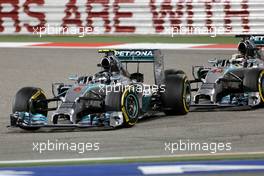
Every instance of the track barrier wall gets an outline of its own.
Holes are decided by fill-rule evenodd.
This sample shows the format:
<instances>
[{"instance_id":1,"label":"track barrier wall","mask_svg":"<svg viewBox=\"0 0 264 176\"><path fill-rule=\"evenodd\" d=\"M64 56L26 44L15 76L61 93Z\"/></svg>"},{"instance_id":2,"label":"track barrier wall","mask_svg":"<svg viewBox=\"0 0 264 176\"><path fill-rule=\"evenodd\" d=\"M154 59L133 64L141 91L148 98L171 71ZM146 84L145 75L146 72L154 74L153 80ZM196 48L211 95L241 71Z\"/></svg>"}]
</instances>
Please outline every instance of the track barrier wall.
<instances>
[{"instance_id":1,"label":"track barrier wall","mask_svg":"<svg viewBox=\"0 0 264 176\"><path fill-rule=\"evenodd\" d=\"M209 33L215 33L223 35L229 35L247 33L263 33L264 25L264 0L166 0L7 0L0 0L0 34L36 34L40 33L53 35L64 34L71 34L75 35L79 32L84 32L87 34L141 34L143 35L148 34L155 35L186 34L205 35Z\"/></svg>"}]
</instances>

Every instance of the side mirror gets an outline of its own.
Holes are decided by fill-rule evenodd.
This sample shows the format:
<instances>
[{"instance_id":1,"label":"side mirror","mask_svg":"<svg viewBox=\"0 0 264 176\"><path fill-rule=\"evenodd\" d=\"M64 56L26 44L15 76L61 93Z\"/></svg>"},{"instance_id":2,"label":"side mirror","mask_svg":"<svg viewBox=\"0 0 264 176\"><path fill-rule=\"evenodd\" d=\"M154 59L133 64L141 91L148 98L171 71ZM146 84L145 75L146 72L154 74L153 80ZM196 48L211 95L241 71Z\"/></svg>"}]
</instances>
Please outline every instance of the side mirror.
<instances>
[{"instance_id":1,"label":"side mirror","mask_svg":"<svg viewBox=\"0 0 264 176\"><path fill-rule=\"evenodd\" d=\"M205 80L205 78L210 70L210 68L202 66L193 66L192 69L192 74L195 80L198 81L196 80L202 81L204 78Z\"/></svg>"},{"instance_id":2,"label":"side mirror","mask_svg":"<svg viewBox=\"0 0 264 176\"><path fill-rule=\"evenodd\" d=\"M253 64L257 62L257 60L255 59L249 59L246 61L250 64Z\"/></svg>"},{"instance_id":3,"label":"side mirror","mask_svg":"<svg viewBox=\"0 0 264 176\"><path fill-rule=\"evenodd\" d=\"M212 59L208 60L208 64L209 63L213 65L217 63L219 61L216 59Z\"/></svg>"},{"instance_id":4,"label":"side mirror","mask_svg":"<svg viewBox=\"0 0 264 176\"><path fill-rule=\"evenodd\" d=\"M68 78L69 80L76 81L78 80L78 76L76 75L70 75Z\"/></svg>"}]
</instances>

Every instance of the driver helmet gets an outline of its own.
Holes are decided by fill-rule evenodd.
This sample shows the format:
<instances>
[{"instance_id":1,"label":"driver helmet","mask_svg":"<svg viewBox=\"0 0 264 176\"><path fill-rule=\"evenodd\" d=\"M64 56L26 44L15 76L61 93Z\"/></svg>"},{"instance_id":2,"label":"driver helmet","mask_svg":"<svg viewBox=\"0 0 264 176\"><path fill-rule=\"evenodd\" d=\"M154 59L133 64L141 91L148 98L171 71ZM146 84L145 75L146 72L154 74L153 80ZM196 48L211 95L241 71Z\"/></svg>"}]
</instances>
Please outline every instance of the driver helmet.
<instances>
[{"instance_id":1,"label":"driver helmet","mask_svg":"<svg viewBox=\"0 0 264 176\"><path fill-rule=\"evenodd\" d=\"M116 72L120 72L120 64L118 60L112 56L107 56L109 57L104 57L101 61L101 66L104 70L105 71Z\"/></svg>"},{"instance_id":2,"label":"driver helmet","mask_svg":"<svg viewBox=\"0 0 264 176\"><path fill-rule=\"evenodd\" d=\"M242 54L240 55L254 57L255 55L256 46L255 45L251 40L247 40L243 42L240 42L238 46L238 51Z\"/></svg>"}]
</instances>

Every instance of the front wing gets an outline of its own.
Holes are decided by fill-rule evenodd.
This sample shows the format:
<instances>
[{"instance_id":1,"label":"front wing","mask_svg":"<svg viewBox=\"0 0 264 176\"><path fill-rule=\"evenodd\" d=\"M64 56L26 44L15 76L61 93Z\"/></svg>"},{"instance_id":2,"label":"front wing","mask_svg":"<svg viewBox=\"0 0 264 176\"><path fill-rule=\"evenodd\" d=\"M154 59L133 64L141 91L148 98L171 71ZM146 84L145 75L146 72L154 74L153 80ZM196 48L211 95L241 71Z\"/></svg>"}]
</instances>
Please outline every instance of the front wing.
<instances>
[{"instance_id":1,"label":"front wing","mask_svg":"<svg viewBox=\"0 0 264 176\"><path fill-rule=\"evenodd\" d=\"M223 110L228 111L237 111L248 110L252 109L252 107L248 105L243 105L227 104L222 104L216 103L218 104L191 104L191 111L204 111L202 110L211 111Z\"/></svg>"},{"instance_id":2,"label":"front wing","mask_svg":"<svg viewBox=\"0 0 264 176\"><path fill-rule=\"evenodd\" d=\"M38 114L33 114L26 112L17 112L13 114L10 114L10 126L7 127L18 127L26 129L30 129L30 128L34 129L39 128L98 128L98 127L110 129L108 128L115 128L119 127L123 125L124 119L122 113L123 112L108 112L100 114L99 113L97 117L94 113L92 118L87 118L75 124L74 123L64 124L50 124L48 121L48 117Z\"/></svg>"}]
</instances>

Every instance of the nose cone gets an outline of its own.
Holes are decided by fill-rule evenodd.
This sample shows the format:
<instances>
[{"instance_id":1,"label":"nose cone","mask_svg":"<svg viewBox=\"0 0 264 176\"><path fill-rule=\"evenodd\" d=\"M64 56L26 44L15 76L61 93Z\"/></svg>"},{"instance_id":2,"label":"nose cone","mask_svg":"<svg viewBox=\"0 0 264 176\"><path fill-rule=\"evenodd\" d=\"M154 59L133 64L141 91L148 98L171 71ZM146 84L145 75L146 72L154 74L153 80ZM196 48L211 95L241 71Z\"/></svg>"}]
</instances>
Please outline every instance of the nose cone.
<instances>
[{"instance_id":1,"label":"nose cone","mask_svg":"<svg viewBox=\"0 0 264 176\"><path fill-rule=\"evenodd\" d=\"M86 88L86 86L83 86L77 85L75 86L74 86L68 90L65 97L65 101L68 102L73 102L85 92Z\"/></svg>"}]
</instances>

